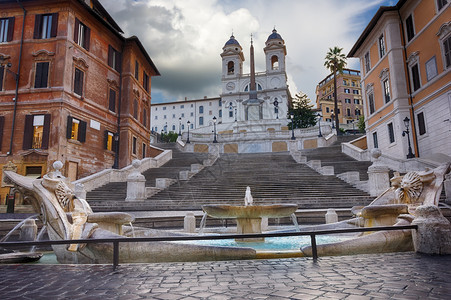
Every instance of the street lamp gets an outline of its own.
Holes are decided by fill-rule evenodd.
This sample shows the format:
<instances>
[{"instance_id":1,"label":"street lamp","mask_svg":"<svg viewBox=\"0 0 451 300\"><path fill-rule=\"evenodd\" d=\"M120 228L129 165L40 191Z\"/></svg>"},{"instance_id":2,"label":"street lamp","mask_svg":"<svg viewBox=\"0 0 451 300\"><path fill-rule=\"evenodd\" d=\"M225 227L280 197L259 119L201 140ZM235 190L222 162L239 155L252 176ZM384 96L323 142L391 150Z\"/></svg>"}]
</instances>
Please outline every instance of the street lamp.
<instances>
[{"instance_id":1,"label":"street lamp","mask_svg":"<svg viewBox=\"0 0 451 300\"><path fill-rule=\"evenodd\" d=\"M334 123L334 117L335 117L333 113L331 114L332 128L333 130L335 128Z\"/></svg>"},{"instance_id":2,"label":"street lamp","mask_svg":"<svg viewBox=\"0 0 451 300\"><path fill-rule=\"evenodd\" d=\"M353 131L353 135L355 135L355 120L352 120Z\"/></svg>"},{"instance_id":3,"label":"street lamp","mask_svg":"<svg viewBox=\"0 0 451 300\"><path fill-rule=\"evenodd\" d=\"M216 124L217 120L215 116L213 117L214 131L214 136L213 143L218 143L216 137Z\"/></svg>"},{"instance_id":4,"label":"street lamp","mask_svg":"<svg viewBox=\"0 0 451 300\"><path fill-rule=\"evenodd\" d=\"M119 134L117 131L114 135L114 148L115 156L114 163L112 168L114 169L118 169L119 163Z\"/></svg>"},{"instance_id":5,"label":"street lamp","mask_svg":"<svg viewBox=\"0 0 451 300\"><path fill-rule=\"evenodd\" d=\"M181 117L179 117L179 131L178 135L181 136Z\"/></svg>"},{"instance_id":6,"label":"street lamp","mask_svg":"<svg viewBox=\"0 0 451 300\"><path fill-rule=\"evenodd\" d=\"M188 134L186 143L190 143L189 136L190 122L188 119L187 124L188 130Z\"/></svg>"},{"instance_id":7,"label":"street lamp","mask_svg":"<svg viewBox=\"0 0 451 300\"><path fill-rule=\"evenodd\" d=\"M320 113L317 114L318 119L319 131L318 137L322 137L321 126L321 122L320 124L321 118L322 117Z\"/></svg>"},{"instance_id":8,"label":"street lamp","mask_svg":"<svg viewBox=\"0 0 451 300\"><path fill-rule=\"evenodd\" d=\"M294 115L292 112L290 115L291 122L292 120L291 126L292 124L292 133L291 140L295 140L296 139L294 135Z\"/></svg>"},{"instance_id":9,"label":"street lamp","mask_svg":"<svg viewBox=\"0 0 451 300\"><path fill-rule=\"evenodd\" d=\"M406 130L402 132L402 136L403 136L407 135L408 141L408 150L407 159L414 158L415 156L412 152L412 150L410 142L409 129L410 120L407 116L403 121L406 128Z\"/></svg>"},{"instance_id":10,"label":"street lamp","mask_svg":"<svg viewBox=\"0 0 451 300\"><path fill-rule=\"evenodd\" d=\"M274 104L275 109L276 113L276 119L278 119L278 104L279 104L277 100L278 99L275 99L273 104Z\"/></svg>"}]
</instances>

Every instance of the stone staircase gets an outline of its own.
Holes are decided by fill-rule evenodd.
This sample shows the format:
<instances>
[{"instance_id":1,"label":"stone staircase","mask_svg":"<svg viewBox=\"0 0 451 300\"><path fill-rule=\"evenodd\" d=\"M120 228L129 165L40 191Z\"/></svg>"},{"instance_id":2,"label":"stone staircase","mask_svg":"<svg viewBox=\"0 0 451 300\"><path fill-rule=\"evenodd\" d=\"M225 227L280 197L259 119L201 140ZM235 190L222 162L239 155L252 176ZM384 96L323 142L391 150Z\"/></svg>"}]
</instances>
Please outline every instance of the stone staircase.
<instances>
[{"instance_id":1,"label":"stone staircase","mask_svg":"<svg viewBox=\"0 0 451 300\"><path fill-rule=\"evenodd\" d=\"M230 154L222 154L213 165L203 169L188 181L179 181L142 202L136 202L124 201L126 183L113 183L89 193L87 199L95 211L110 211L117 210L121 211L148 210L200 210L203 204L228 204L243 205L244 194L247 186L251 187L255 204L295 203L301 208L307 209L320 208L347 208L357 205L365 205L370 203L373 198L333 175L325 177L304 164L298 164L287 151L282 153ZM146 178L168 177L171 171L176 179L182 165L187 166L196 161L201 164L203 158L198 154L180 153L175 149L173 154L175 158L159 169L153 169L145 173Z\"/></svg>"},{"instance_id":2,"label":"stone staircase","mask_svg":"<svg viewBox=\"0 0 451 300\"><path fill-rule=\"evenodd\" d=\"M146 179L146 187L154 188L152 193L157 194L159 191L155 187L157 178L168 178L171 184L177 183L180 171L187 171L191 170L191 164L202 164L205 159L207 159L208 155L203 153L185 153L177 149L176 144L174 143L161 143L152 145L167 150L172 150L172 159L159 168L152 168L143 173ZM87 198L93 207L95 207L101 203L108 203L109 206L113 205L118 202L124 201L126 194L127 182L112 182L87 193Z\"/></svg>"}]
</instances>

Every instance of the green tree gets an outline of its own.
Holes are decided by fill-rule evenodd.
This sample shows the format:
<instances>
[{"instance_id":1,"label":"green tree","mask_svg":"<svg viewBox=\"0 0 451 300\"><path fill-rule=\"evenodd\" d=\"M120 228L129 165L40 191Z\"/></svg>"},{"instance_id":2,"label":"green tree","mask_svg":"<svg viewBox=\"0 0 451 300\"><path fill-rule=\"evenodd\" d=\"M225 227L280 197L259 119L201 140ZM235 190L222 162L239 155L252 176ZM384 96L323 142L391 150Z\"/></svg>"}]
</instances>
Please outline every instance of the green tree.
<instances>
[{"instance_id":1,"label":"green tree","mask_svg":"<svg viewBox=\"0 0 451 300\"><path fill-rule=\"evenodd\" d=\"M365 133L365 122L363 114L362 116L360 116L358 121L357 126L359 129L361 133Z\"/></svg>"},{"instance_id":2,"label":"green tree","mask_svg":"<svg viewBox=\"0 0 451 300\"><path fill-rule=\"evenodd\" d=\"M292 108L289 108L287 118L291 120L290 116L292 113L294 117L292 121L287 124L291 131L293 124L295 128L306 128L311 127L316 125L317 121L315 112L312 110L313 106L310 102L310 100L306 94L302 92L298 92L292 100Z\"/></svg>"},{"instance_id":3,"label":"green tree","mask_svg":"<svg viewBox=\"0 0 451 300\"><path fill-rule=\"evenodd\" d=\"M334 48L330 48L326 55L325 60L324 66L330 70L333 74L334 82L334 110L336 130L338 135L342 134L341 133L339 126L338 101L337 98L337 80L336 78L337 72L342 73L343 69L346 65L346 55L340 52L344 49L343 48L335 47Z\"/></svg>"}]
</instances>

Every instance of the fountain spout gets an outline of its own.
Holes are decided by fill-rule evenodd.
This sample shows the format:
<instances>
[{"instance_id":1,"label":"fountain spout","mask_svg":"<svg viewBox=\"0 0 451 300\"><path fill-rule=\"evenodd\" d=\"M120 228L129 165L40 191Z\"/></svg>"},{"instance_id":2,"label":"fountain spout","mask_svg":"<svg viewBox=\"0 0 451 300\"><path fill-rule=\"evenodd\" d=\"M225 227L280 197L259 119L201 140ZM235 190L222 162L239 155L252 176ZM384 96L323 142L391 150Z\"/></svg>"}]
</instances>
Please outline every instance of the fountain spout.
<instances>
[{"instance_id":1,"label":"fountain spout","mask_svg":"<svg viewBox=\"0 0 451 300\"><path fill-rule=\"evenodd\" d=\"M245 194L245 196L244 200L245 206L248 206L253 205L253 198L251 194L251 190L249 186L247 186Z\"/></svg>"}]
</instances>

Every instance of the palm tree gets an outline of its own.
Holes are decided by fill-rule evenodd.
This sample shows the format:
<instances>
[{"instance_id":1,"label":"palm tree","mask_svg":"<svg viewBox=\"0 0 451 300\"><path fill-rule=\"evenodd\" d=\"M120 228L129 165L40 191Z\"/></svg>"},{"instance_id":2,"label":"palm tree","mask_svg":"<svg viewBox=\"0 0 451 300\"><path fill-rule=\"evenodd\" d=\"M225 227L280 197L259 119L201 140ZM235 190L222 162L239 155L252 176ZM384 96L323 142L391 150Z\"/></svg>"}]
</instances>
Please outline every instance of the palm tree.
<instances>
[{"instance_id":1,"label":"palm tree","mask_svg":"<svg viewBox=\"0 0 451 300\"><path fill-rule=\"evenodd\" d=\"M338 101L337 98L337 83L336 76L337 72L343 73L343 69L346 65L346 55L340 52L344 49L343 48L335 47L334 48L330 48L325 58L324 66L330 70L333 74L334 82L334 106L335 120L337 135L341 134L339 126Z\"/></svg>"}]
</instances>

